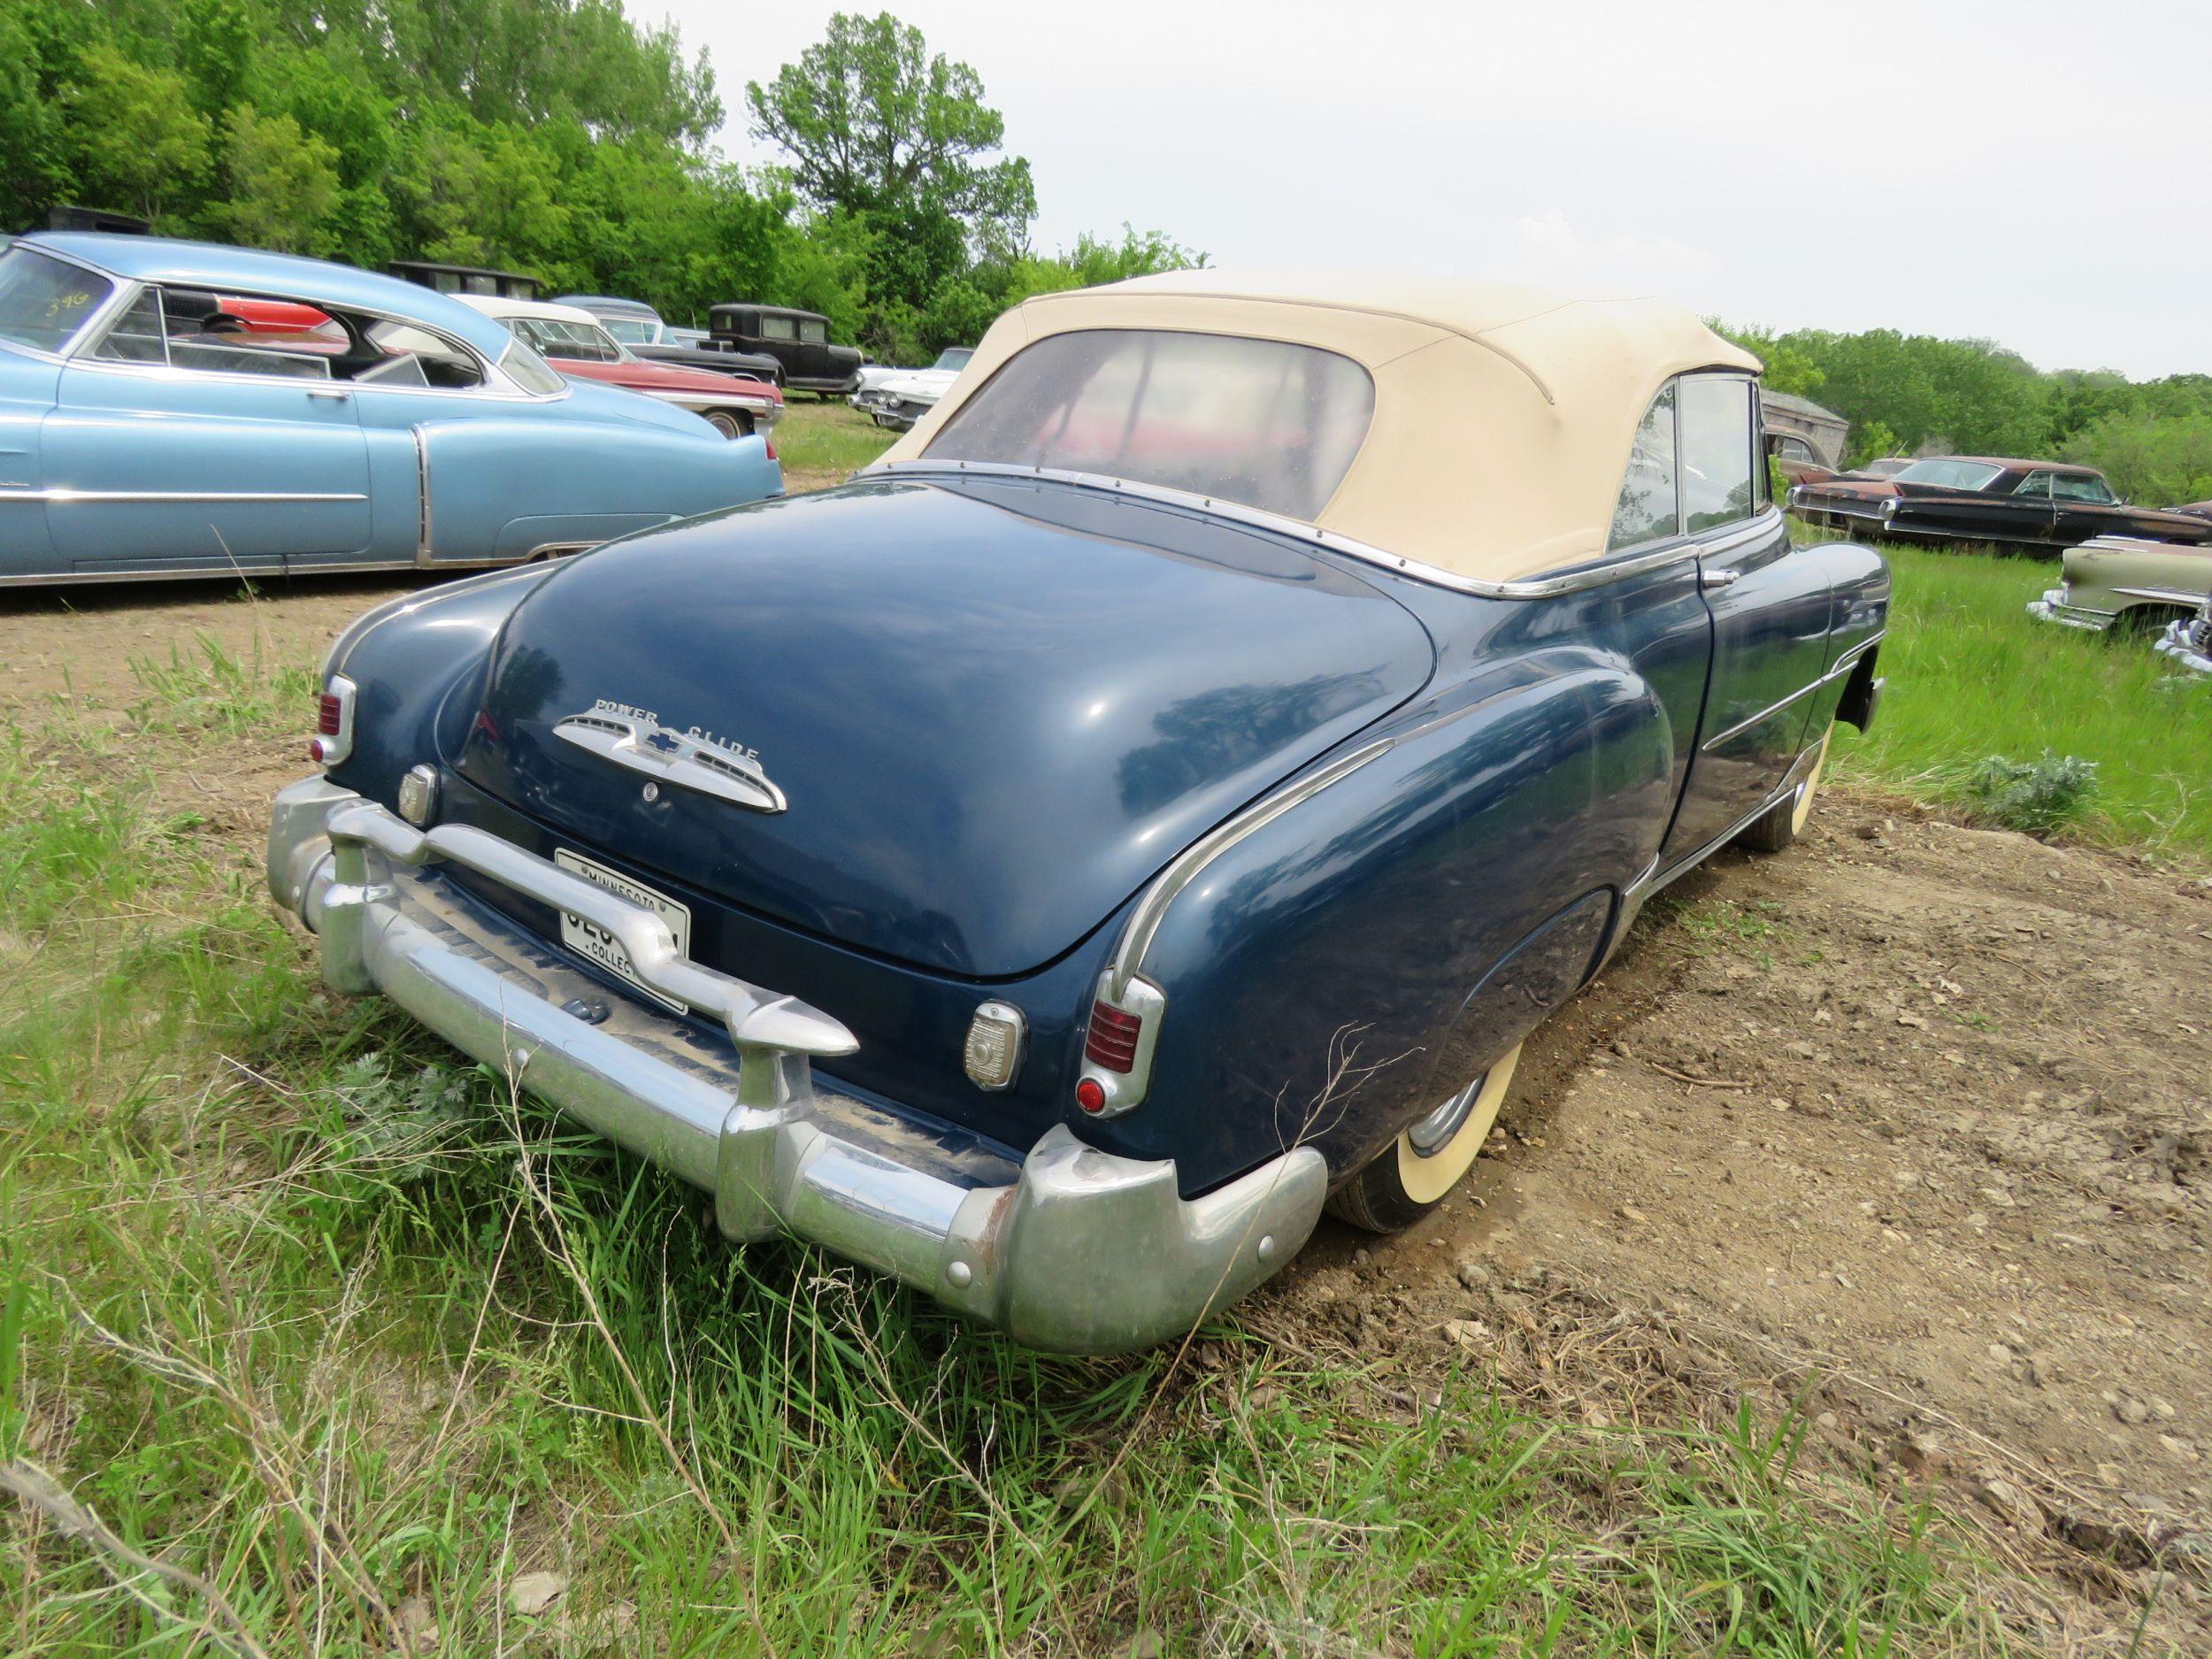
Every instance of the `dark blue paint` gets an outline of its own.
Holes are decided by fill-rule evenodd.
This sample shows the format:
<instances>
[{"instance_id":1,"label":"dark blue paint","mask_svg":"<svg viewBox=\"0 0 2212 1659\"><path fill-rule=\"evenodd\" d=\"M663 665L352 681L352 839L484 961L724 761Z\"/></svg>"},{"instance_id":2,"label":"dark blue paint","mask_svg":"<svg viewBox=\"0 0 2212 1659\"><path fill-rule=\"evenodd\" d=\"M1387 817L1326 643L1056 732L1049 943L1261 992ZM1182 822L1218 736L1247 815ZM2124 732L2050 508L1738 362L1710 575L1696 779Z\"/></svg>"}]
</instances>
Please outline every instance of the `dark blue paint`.
<instances>
[{"instance_id":1,"label":"dark blue paint","mask_svg":"<svg viewBox=\"0 0 2212 1659\"><path fill-rule=\"evenodd\" d=\"M689 904L698 958L826 1009L855 1029L861 1049L821 1071L900 1110L1018 1151L1060 1120L1108 1150L1176 1159L1186 1192L1204 1191L1303 1136L1344 1174L1517 1041L1601 961L1628 890L1701 833L1750 811L1836 706L1839 680L1714 763L1701 737L1801 688L1883 623L1888 578L1876 555L1845 544L1792 550L1779 539L1730 560L1747 572L1716 609L1689 562L1548 602L1487 600L1414 581L1192 511L1035 481L868 485L649 533L511 590L480 588L435 612L373 628L344 662L382 724L337 780L389 802L404 765L434 753L446 769L443 811L542 853L576 846ZM1149 1098L1135 1113L1101 1124L1071 1105L1089 1002L1137 893L1174 853L1287 775L1387 735L1389 751L1225 853L1171 909L1144 968L1168 995ZM755 748L793 804L780 818L692 802L648 807L638 782L548 737L549 723L605 696ZM1014 1090L980 1092L961 1072L961 1042L977 1002L1012 1001L1031 1018L1030 1055ZM482 898L549 934L556 918L479 884ZM488 633L523 591L495 650Z\"/></svg>"}]
</instances>

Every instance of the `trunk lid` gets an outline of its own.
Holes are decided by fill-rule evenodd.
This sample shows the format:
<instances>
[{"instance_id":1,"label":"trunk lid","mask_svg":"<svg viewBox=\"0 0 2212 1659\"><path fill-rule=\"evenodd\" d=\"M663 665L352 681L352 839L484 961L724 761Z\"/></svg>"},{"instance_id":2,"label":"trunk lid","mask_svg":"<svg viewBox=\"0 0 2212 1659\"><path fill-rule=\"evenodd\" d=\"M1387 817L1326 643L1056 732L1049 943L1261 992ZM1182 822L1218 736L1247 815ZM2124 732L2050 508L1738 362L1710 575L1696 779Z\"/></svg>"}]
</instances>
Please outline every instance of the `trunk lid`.
<instances>
[{"instance_id":1,"label":"trunk lid","mask_svg":"<svg viewBox=\"0 0 2212 1659\"><path fill-rule=\"evenodd\" d=\"M479 714L457 765L465 778L576 842L854 948L941 972L989 979L1025 972L1067 951L1187 845L1250 799L1414 695L1434 667L1428 634L1407 611L1359 579L1275 539L1184 511L1043 482L879 480L723 513L629 539L573 561L521 602L496 648ZM688 784L660 783L609 757L604 745L624 721L656 752L687 762ZM695 758L731 787L708 792ZM782 811L745 806L781 795Z\"/></svg>"}]
</instances>

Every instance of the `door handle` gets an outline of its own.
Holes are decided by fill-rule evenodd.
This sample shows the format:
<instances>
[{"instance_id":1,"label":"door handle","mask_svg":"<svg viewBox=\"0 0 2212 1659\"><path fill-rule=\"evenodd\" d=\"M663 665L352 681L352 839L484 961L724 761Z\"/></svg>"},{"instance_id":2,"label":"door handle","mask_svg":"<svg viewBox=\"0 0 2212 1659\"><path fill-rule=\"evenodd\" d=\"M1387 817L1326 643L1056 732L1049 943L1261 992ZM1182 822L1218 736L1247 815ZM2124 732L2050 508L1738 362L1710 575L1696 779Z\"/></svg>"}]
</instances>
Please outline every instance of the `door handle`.
<instances>
[{"instance_id":1,"label":"door handle","mask_svg":"<svg viewBox=\"0 0 2212 1659\"><path fill-rule=\"evenodd\" d=\"M1731 586L1740 579L1741 572L1730 568L1701 568L1700 585L1701 590L1716 590Z\"/></svg>"},{"instance_id":2,"label":"door handle","mask_svg":"<svg viewBox=\"0 0 2212 1659\"><path fill-rule=\"evenodd\" d=\"M349 400L350 393L346 388L311 387L307 389L307 396L312 399L342 403Z\"/></svg>"}]
</instances>

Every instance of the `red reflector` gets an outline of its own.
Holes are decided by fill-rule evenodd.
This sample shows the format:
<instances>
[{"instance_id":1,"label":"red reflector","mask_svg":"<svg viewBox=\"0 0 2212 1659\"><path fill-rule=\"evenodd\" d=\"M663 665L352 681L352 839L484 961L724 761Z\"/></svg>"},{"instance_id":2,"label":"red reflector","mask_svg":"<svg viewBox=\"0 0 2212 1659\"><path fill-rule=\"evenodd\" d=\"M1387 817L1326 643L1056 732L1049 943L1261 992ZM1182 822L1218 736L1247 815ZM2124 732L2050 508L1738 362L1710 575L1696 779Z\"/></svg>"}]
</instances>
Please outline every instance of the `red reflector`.
<instances>
[{"instance_id":1,"label":"red reflector","mask_svg":"<svg viewBox=\"0 0 2212 1659\"><path fill-rule=\"evenodd\" d=\"M334 694L323 693L319 698L317 732L324 736L336 736L341 733L342 711L341 699Z\"/></svg>"},{"instance_id":2,"label":"red reflector","mask_svg":"<svg viewBox=\"0 0 2212 1659\"><path fill-rule=\"evenodd\" d=\"M1125 1073L1132 1071L1142 1025L1141 1018L1097 1000L1092 1011L1086 1044L1086 1057L1107 1070Z\"/></svg>"},{"instance_id":3,"label":"red reflector","mask_svg":"<svg viewBox=\"0 0 2212 1659\"><path fill-rule=\"evenodd\" d=\"M1094 1114L1102 1110L1107 1103L1105 1093L1102 1085L1095 1079L1083 1079L1076 1088L1076 1097L1079 1107L1087 1112Z\"/></svg>"}]
</instances>

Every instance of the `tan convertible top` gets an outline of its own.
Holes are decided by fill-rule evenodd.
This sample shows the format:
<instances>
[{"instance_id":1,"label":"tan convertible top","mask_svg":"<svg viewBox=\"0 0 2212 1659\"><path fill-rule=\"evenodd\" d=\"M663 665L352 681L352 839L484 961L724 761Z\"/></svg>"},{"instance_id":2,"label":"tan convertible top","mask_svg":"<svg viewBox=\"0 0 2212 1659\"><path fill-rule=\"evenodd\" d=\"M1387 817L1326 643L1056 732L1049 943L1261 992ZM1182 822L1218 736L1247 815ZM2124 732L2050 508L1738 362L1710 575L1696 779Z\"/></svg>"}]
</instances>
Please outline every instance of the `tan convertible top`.
<instances>
[{"instance_id":1,"label":"tan convertible top","mask_svg":"<svg viewBox=\"0 0 2212 1659\"><path fill-rule=\"evenodd\" d=\"M1340 487L1312 523L1386 552L1482 581L1514 580L1588 561L1603 554L1634 433L1652 399L1672 374L1711 367L1757 373L1759 361L1717 334L1684 307L1655 298L1589 298L1495 284L1198 270L1032 297L999 318L951 393L885 457L887 463L923 458L936 431L1016 352L1045 335L1101 328L1161 329L1274 339L1330 349L1363 365L1375 382L1375 411L1365 442Z\"/></svg>"}]
</instances>

